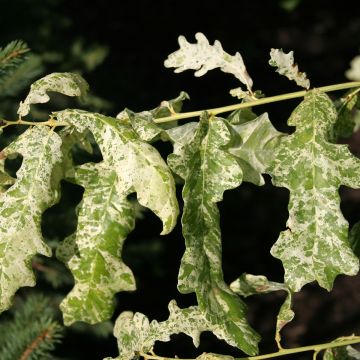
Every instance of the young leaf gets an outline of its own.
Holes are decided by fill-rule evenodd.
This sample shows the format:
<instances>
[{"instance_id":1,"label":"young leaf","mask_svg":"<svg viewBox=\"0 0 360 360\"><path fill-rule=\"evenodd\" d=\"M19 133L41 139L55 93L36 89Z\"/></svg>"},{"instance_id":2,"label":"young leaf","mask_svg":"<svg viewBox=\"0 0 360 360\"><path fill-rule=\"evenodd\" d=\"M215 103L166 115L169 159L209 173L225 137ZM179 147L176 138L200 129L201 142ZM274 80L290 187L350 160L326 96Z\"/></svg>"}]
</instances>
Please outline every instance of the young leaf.
<instances>
[{"instance_id":1,"label":"young leaf","mask_svg":"<svg viewBox=\"0 0 360 360\"><path fill-rule=\"evenodd\" d=\"M276 71L282 75L286 76L290 80L295 80L296 84L307 89L311 88L310 87L310 82L306 74L299 71L298 65L294 63L294 52L290 51L288 54L284 53L282 49L271 49L270 56L269 64L274 67L278 67Z\"/></svg>"},{"instance_id":2,"label":"young leaf","mask_svg":"<svg viewBox=\"0 0 360 360\"><path fill-rule=\"evenodd\" d=\"M288 229L282 232L271 250L272 255L282 260L285 270L285 280L293 291L299 291L304 284L317 280L320 286L330 290L337 274L355 275L358 271L359 261L353 253L348 242L348 224L340 210L340 201L338 191L341 184L356 188L360 188L360 161L351 154L346 145L338 145L330 142L333 138L333 128L337 116L335 107L327 95L317 90L313 90L306 95L304 100L294 111L288 121L289 126L297 126L294 134L282 137L278 145L274 150L274 160L269 169L274 185L286 187L290 190L289 217L287 224Z\"/></svg>"},{"instance_id":3,"label":"young leaf","mask_svg":"<svg viewBox=\"0 0 360 360\"><path fill-rule=\"evenodd\" d=\"M358 55L351 60L350 65L350 69L349 69L345 72L345 76L350 80L355 81L360 81L360 55Z\"/></svg>"},{"instance_id":4,"label":"young leaf","mask_svg":"<svg viewBox=\"0 0 360 360\"><path fill-rule=\"evenodd\" d=\"M41 226L42 212L54 204L58 196L58 187L60 179L54 169L62 160L61 148L61 139L56 133L44 127L39 127L27 130L18 138L1 152L6 156L17 153L23 156L22 166L17 172L16 183L0 196L0 312L10 307L12 295L22 286L35 286L35 280L30 264L32 257L37 253L47 256L51 256L51 249L42 241Z\"/></svg>"},{"instance_id":5,"label":"young leaf","mask_svg":"<svg viewBox=\"0 0 360 360\"><path fill-rule=\"evenodd\" d=\"M162 322L158 322L154 320L150 322L146 316L140 313L124 312L117 318L114 329L114 336L118 339L119 357L112 360L131 360L140 353L148 353L154 346L156 341L169 342L172 334L184 333L192 338L195 346L198 347L200 343L200 336L203 331L212 331L221 339L225 324L214 324L206 319L206 315L196 306L192 306L181 310L173 299L169 304L169 310L170 314L168 319Z\"/></svg>"},{"instance_id":6,"label":"young leaf","mask_svg":"<svg viewBox=\"0 0 360 360\"><path fill-rule=\"evenodd\" d=\"M75 176L75 182L85 187L83 201L79 207L78 231L74 237L69 238L68 245L63 254L66 259L77 248L78 254L74 254L68 264L75 278L75 286L61 305L66 325L79 320L94 323L108 319L113 313L113 297L116 292L135 290L135 282L131 271L119 258L123 244L128 233L133 229L135 216L133 206L127 199L128 194L136 192L139 203L153 211L163 222L163 234L169 233L175 225L178 211L174 182L170 171L156 149L141 140L129 125L109 117L77 110L65 110L56 114L58 119L69 122L80 133L90 130L101 150L104 160L96 164L86 164L78 167ZM75 248L72 239L77 243Z\"/></svg>"},{"instance_id":7,"label":"young leaf","mask_svg":"<svg viewBox=\"0 0 360 360\"><path fill-rule=\"evenodd\" d=\"M17 113L21 116L19 117L25 116L29 113L31 104L45 103L49 101L50 99L47 93L48 91L61 93L68 96L84 96L88 90L89 87L87 83L80 75L72 73L52 73L38 80L31 85L30 91L24 101L20 103Z\"/></svg>"},{"instance_id":8,"label":"young leaf","mask_svg":"<svg viewBox=\"0 0 360 360\"><path fill-rule=\"evenodd\" d=\"M222 324L224 329L222 338L232 345L238 347L249 354L255 354L257 350L258 335L250 328L245 317L245 305L230 289L223 279L221 263L221 239L219 219L219 213L216 203L222 200L223 191L238 187L242 180L242 171L234 156L224 150L232 138L227 123L223 119L210 117L205 113L198 124L188 124L168 131L168 135L174 144L174 153L168 156L168 162L173 171L185 180L183 191L184 207L182 220L186 249L182 259L179 274L178 288L180 292L185 293L195 292L197 296L199 307L213 324Z\"/></svg>"},{"instance_id":9,"label":"young leaf","mask_svg":"<svg viewBox=\"0 0 360 360\"><path fill-rule=\"evenodd\" d=\"M245 297L250 296L256 294L269 293L274 291L285 290L288 294L278 313L276 325L276 332L275 339L280 349L281 345L280 343L281 339L280 332L284 326L288 323L292 321L295 315L291 308L292 304L292 293L286 284L279 283L270 281L264 276L258 275L254 275L243 273L238 279L231 283L230 288L236 293L240 295Z\"/></svg>"},{"instance_id":10,"label":"young leaf","mask_svg":"<svg viewBox=\"0 0 360 360\"><path fill-rule=\"evenodd\" d=\"M183 35L178 38L180 49L170 54L164 63L165 67L170 68L175 68L175 72L178 73L189 69L196 70L195 76L201 76L207 73L207 71L217 68L224 72L232 74L246 86L247 90L251 93L253 82L247 72L242 56L238 52L233 56L230 55L223 50L221 44L217 39L214 43L214 45L210 45L204 34L196 32L195 37L198 42L194 44L189 43Z\"/></svg>"},{"instance_id":11,"label":"young leaf","mask_svg":"<svg viewBox=\"0 0 360 360\"><path fill-rule=\"evenodd\" d=\"M262 174L270 163L272 159L274 148L283 134L279 132L274 128L269 119L266 112L255 119L238 125L234 124L232 127L236 134L240 137L241 141L237 144L232 145L228 150L231 154L235 155L243 171L243 181L247 181L259 186L265 183Z\"/></svg>"}]
</instances>

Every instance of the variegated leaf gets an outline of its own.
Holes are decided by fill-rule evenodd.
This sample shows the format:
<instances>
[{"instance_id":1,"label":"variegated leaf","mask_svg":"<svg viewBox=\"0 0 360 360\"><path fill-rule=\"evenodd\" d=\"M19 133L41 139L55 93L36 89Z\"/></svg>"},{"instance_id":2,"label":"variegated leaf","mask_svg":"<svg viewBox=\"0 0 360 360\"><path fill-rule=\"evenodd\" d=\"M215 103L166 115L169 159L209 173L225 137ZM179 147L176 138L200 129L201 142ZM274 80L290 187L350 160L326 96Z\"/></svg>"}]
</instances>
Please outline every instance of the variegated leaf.
<instances>
[{"instance_id":1,"label":"variegated leaf","mask_svg":"<svg viewBox=\"0 0 360 360\"><path fill-rule=\"evenodd\" d=\"M224 191L238 187L242 180L242 171L234 156L225 150L231 139L230 126L224 119L209 117L204 113L198 124L189 124L167 131L174 144L174 152L168 158L169 166L186 181L183 189L184 209L182 218L183 230L186 245L186 249L182 259L179 275L178 288L180 292L185 293L196 292L200 309L206 314L207 319L214 324L223 325L223 337L229 344L239 347L248 354L255 354L257 350L258 335L251 329L246 320L245 305L230 289L223 279L221 259L221 237L219 219L219 213L216 203L222 200Z\"/></svg>"},{"instance_id":2,"label":"variegated leaf","mask_svg":"<svg viewBox=\"0 0 360 360\"><path fill-rule=\"evenodd\" d=\"M85 95L89 87L87 83L80 75L73 73L52 73L34 82L31 86L29 93L23 102L21 102L17 112L20 116L20 117L25 116L30 112L30 104L47 103L50 99L47 93L48 91L61 93L68 96L77 96L79 97Z\"/></svg>"},{"instance_id":3,"label":"variegated leaf","mask_svg":"<svg viewBox=\"0 0 360 360\"><path fill-rule=\"evenodd\" d=\"M350 63L350 69L349 69L345 72L345 76L350 80L355 81L360 81L360 55L358 55L352 59Z\"/></svg>"},{"instance_id":4,"label":"variegated leaf","mask_svg":"<svg viewBox=\"0 0 360 360\"><path fill-rule=\"evenodd\" d=\"M109 117L77 110L66 110L55 114L59 120L68 122L81 133L87 130L91 130L103 156L103 161L96 164L86 164L77 168L74 181L85 187L84 197L79 209L78 229L75 238L69 238L62 254L66 259L75 250L73 241L76 242L78 254L74 254L68 263L75 278L75 286L61 305L66 325L78 320L94 323L110 318L113 310L113 297L116 292L135 290L135 282L131 271L120 259L123 243L128 233L133 229L135 216L133 206L127 199L128 194L136 192L139 203L153 211L163 222L163 234L170 232L175 225L178 211L174 182L170 171L155 148L140 140L130 125Z\"/></svg>"},{"instance_id":5,"label":"variegated leaf","mask_svg":"<svg viewBox=\"0 0 360 360\"><path fill-rule=\"evenodd\" d=\"M176 126L178 122L164 123L155 122L155 119L161 119L162 117L166 117L181 111L184 100L189 99L189 95L185 92L182 91L179 96L168 101L162 101L159 106L152 110L136 113L126 109L118 114L117 117L120 121L130 122L135 131L143 141L153 141L157 139L159 135L163 135L165 130ZM162 138L164 140L168 139Z\"/></svg>"},{"instance_id":6,"label":"variegated leaf","mask_svg":"<svg viewBox=\"0 0 360 360\"><path fill-rule=\"evenodd\" d=\"M290 80L295 80L296 84L307 89L311 88L310 87L310 82L306 74L299 71L298 65L294 63L294 52L290 51L288 54L284 53L282 49L271 49L270 56L269 64L277 68L276 72L281 73L279 74L286 76Z\"/></svg>"},{"instance_id":7,"label":"variegated leaf","mask_svg":"<svg viewBox=\"0 0 360 360\"><path fill-rule=\"evenodd\" d=\"M195 37L198 43L192 44L187 41L183 35L178 38L180 49L170 54L164 63L165 67L170 68L175 68L175 72L178 73L189 69L196 70L195 76L201 76L207 73L207 71L218 68L224 72L232 74L246 86L248 92L251 92L253 82L246 69L242 56L238 52L233 56L230 55L223 50L221 44L217 39L214 43L214 45L210 45L204 34L196 32Z\"/></svg>"},{"instance_id":8,"label":"variegated leaf","mask_svg":"<svg viewBox=\"0 0 360 360\"><path fill-rule=\"evenodd\" d=\"M342 137L349 137L360 128L360 121L359 96L360 88L349 90L345 95L335 102L336 107L338 112L338 118L334 128L335 135L335 139Z\"/></svg>"},{"instance_id":9,"label":"variegated leaf","mask_svg":"<svg viewBox=\"0 0 360 360\"><path fill-rule=\"evenodd\" d=\"M169 304L169 310L170 314L167 320L160 322L154 320L150 322L146 316L140 313L133 313L128 311L121 313L115 322L114 334L118 342L119 356L112 360L130 360L139 354L149 352L154 346L156 341L168 342L173 334L183 333L191 337L195 346L198 347L200 343L200 336L203 331L212 331L221 339L223 335L225 324L215 324L207 320L203 312L196 306L192 306L188 308L180 309L173 299ZM202 356L201 359L206 359ZM112 358L105 358L109 360Z\"/></svg>"},{"instance_id":10,"label":"variegated leaf","mask_svg":"<svg viewBox=\"0 0 360 360\"><path fill-rule=\"evenodd\" d=\"M236 293L244 297L247 297L255 294L270 293L270 292L282 290L287 292L287 296L284 302L281 307L277 316L276 329L275 339L280 349L281 345L280 343L281 339L280 332L284 326L288 323L292 321L295 315L291 308L292 304L292 293L286 284L279 283L270 281L264 276L260 275L253 275L244 273L236 280L230 285L231 289Z\"/></svg>"},{"instance_id":11,"label":"variegated leaf","mask_svg":"<svg viewBox=\"0 0 360 360\"><path fill-rule=\"evenodd\" d=\"M51 250L43 241L41 230L41 217L43 212L55 203L58 197L58 187L60 179L54 170L61 162L62 158L60 137L54 132L44 127L40 127L27 130L12 143L2 151L3 156L8 156L12 154L22 154L23 162L17 173L16 183L0 196L0 311L7 309L11 304L11 298L21 286L35 286L35 278L31 268L32 257L36 254L41 254L47 256L51 256Z\"/></svg>"},{"instance_id":12,"label":"variegated leaf","mask_svg":"<svg viewBox=\"0 0 360 360\"><path fill-rule=\"evenodd\" d=\"M360 352L351 346L349 345L343 345L346 341L359 339L359 337L355 336L349 336L347 337L342 337L337 339L332 342L338 344L338 345L339 346L326 349L324 353L323 360L360 360Z\"/></svg>"},{"instance_id":13,"label":"variegated leaf","mask_svg":"<svg viewBox=\"0 0 360 360\"><path fill-rule=\"evenodd\" d=\"M315 280L323 287L330 290L337 274L355 275L358 271L359 261L350 248L348 241L348 224L340 210L340 201L338 191L341 184L356 188L360 188L360 161L351 154L347 146L334 144L330 142L333 138L333 127L337 119L336 109L327 95L317 90L313 90L306 95L304 100L294 111L289 119L288 124L296 127L295 133L281 138L279 144L274 150L274 161L269 169L274 185L286 187L290 190L289 217L287 224L287 230L283 231L271 250L272 255L282 260L285 270L285 280L292 290L297 291L305 284Z\"/></svg>"},{"instance_id":14,"label":"variegated leaf","mask_svg":"<svg viewBox=\"0 0 360 360\"><path fill-rule=\"evenodd\" d=\"M236 156L243 171L243 181L247 181L255 184L256 185L263 185L265 182L262 175L272 160L273 151L283 134L279 132L274 128L269 119L266 112L255 119L238 125L232 125L232 127L241 140L237 144L233 144L229 149L229 152Z\"/></svg>"}]
</instances>

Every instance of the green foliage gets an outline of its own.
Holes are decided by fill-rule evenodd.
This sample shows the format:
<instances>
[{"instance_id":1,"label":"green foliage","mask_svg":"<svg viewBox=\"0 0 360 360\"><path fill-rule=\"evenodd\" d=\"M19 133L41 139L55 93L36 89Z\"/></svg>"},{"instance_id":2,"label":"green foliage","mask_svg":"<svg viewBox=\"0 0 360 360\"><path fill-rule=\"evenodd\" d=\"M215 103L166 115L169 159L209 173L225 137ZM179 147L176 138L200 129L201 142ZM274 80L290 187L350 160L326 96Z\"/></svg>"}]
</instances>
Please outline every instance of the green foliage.
<instances>
[{"instance_id":1,"label":"green foliage","mask_svg":"<svg viewBox=\"0 0 360 360\"><path fill-rule=\"evenodd\" d=\"M64 180L84 187L83 197L76 210L76 229L56 247L57 258L66 265L74 278L74 287L61 303L65 326L81 321L91 324L105 324L113 316L115 293L136 290L135 278L131 269L122 259L123 244L135 226L136 206L128 197L135 193L140 205L151 210L163 223L162 235L170 233L177 223L179 209L175 186L175 175L183 180L182 198L183 205L181 222L185 246L178 277L178 290L183 294L196 293L197 305L180 309L173 299L169 304L169 318L163 321L149 320L144 314L125 311L117 318L114 330L119 349L118 360L129 360L140 356L150 359L162 359L152 353L157 341L169 341L172 334L184 333L191 337L195 346L199 345L201 332L210 331L218 338L252 356L257 354L260 337L248 323L244 297L281 290L288 293L278 314L275 335L280 355L310 350L317 352L336 346L349 345L360 341L357 337L304 349L281 349L279 332L295 315L292 309L292 295L313 280L330 291L338 274L355 275L358 271L359 225L354 226L349 240L347 223L340 210L338 189L342 185L360 188L360 161L351 154L346 145L335 144L337 137L352 133L357 128L351 114L357 105L357 88L336 105L320 88L295 95L305 97L289 118L288 125L295 127L293 134L281 133L275 129L266 113L257 116L249 106L272 101L268 99L257 100L258 92L252 92L252 81L238 52L234 57L226 53L218 41L211 45L203 34L197 33L198 44L190 44L183 37L179 38L180 49L169 56L164 64L178 72L188 69L196 70L199 77L215 67L232 74L246 86L246 90L236 89L231 93L244 100L241 104L202 112L199 121L178 125L173 120L192 117L194 113L181 114L182 102L190 97L183 91L176 99L164 101L155 109L138 113L125 109L116 118L82 110L66 108L48 115L48 120L40 122L20 119L30 114L30 106L48 102L50 92L81 98L88 92L88 85L80 75L67 72L50 74L34 82L18 109L19 121L2 120L1 129L11 126L29 126L19 136L15 136L0 154L0 312L8 309L17 290L22 287L36 285L32 269L42 269L42 255L51 257L51 248L43 240L41 225L43 213L60 199L60 182ZM244 274L230 285L224 281L219 204L223 199L224 192L239 187L245 180L261 187L265 182L263 174L269 174L274 185L284 187L290 190L289 215L286 228L272 248L271 254L282 260L285 271L284 283L271 282L265 276ZM31 358L20 355L29 350L42 359L58 338L58 328L44 309L39 326L30 326L35 333L20 342L27 344L25 349L13 344L21 359ZM293 54L272 51L272 61L280 73L308 89L310 82L293 63ZM354 349L343 348L325 352L326 360L358 358ZM23 43L13 43L0 51L4 65L14 53L27 50ZM155 147L157 140L170 141L174 149L165 162ZM83 161L80 165L76 163L76 151L80 149L86 153L99 152L99 162ZM22 160L15 177L8 173L5 162L18 157ZM34 304L30 298L15 323L26 320ZM224 355L201 354L198 360L233 359ZM216 115L230 110L236 110L225 119ZM287 94L277 99L293 98L295 94ZM90 69L98 63L87 59ZM7 74L15 66L8 63ZM360 84L342 85L344 89ZM340 89L336 86L327 90Z\"/></svg>"},{"instance_id":2,"label":"green foliage","mask_svg":"<svg viewBox=\"0 0 360 360\"><path fill-rule=\"evenodd\" d=\"M23 360L37 360L54 359L51 353L57 343L61 341L63 330L62 326L55 320L55 307L44 296L36 295L32 295L25 301L19 301L12 314L0 322L0 358L3 360L12 360L16 359Z\"/></svg>"}]
</instances>

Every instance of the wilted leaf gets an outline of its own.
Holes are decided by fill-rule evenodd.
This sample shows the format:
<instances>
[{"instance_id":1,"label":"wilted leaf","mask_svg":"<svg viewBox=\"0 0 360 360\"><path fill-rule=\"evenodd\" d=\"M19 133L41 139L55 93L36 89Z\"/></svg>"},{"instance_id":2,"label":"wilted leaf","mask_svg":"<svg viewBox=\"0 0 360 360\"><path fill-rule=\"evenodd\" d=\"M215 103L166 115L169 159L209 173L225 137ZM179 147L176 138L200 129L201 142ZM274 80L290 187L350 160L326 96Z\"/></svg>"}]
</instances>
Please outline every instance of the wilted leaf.
<instances>
[{"instance_id":1,"label":"wilted leaf","mask_svg":"<svg viewBox=\"0 0 360 360\"><path fill-rule=\"evenodd\" d=\"M353 156L346 145L338 145L330 142L333 137L333 129L337 116L336 110L328 96L317 90L313 90L305 96L304 100L294 111L289 119L288 124L296 127L296 131L291 135L282 137L278 145L274 150L274 161L269 169L274 185L286 187L290 190L288 229L282 232L271 250L272 255L282 260L285 270L285 280L292 290L297 291L305 284L315 280L323 287L330 290L337 274L355 275L358 271L359 261L352 251L348 241L348 224L340 210L340 201L338 191L341 184L356 188L360 188L360 160Z\"/></svg>"},{"instance_id":2,"label":"wilted leaf","mask_svg":"<svg viewBox=\"0 0 360 360\"><path fill-rule=\"evenodd\" d=\"M291 308L292 304L292 293L286 284L279 283L270 281L264 276L260 275L253 275L244 273L236 280L230 285L231 289L236 293L242 296L246 297L257 294L268 293L275 291L283 290L287 292L287 296L279 311L277 317L275 338L280 348L280 341L281 339L280 332L285 325L291 321L292 321L295 315Z\"/></svg>"},{"instance_id":3,"label":"wilted leaf","mask_svg":"<svg viewBox=\"0 0 360 360\"><path fill-rule=\"evenodd\" d=\"M89 87L87 83L80 75L72 73L52 73L38 80L31 85L30 91L24 101L20 103L17 113L21 116L25 116L29 113L31 104L45 103L49 101L50 99L47 93L48 91L61 93L68 96L77 96L79 97L85 95Z\"/></svg>"},{"instance_id":4,"label":"wilted leaf","mask_svg":"<svg viewBox=\"0 0 360 360\"><path fill-rule=\"evenodd\" d=\"M285 76L290 80L295 80L296 84L307 89L311 88L310 87L310 82L306 74L299 71L298 65L294 63L294 52L290 51L288 54L284 53L282 49L271 49L270 55L271 59L269 61L270 65L279 68L275 71Z\"/></svg>"}]
</instances>

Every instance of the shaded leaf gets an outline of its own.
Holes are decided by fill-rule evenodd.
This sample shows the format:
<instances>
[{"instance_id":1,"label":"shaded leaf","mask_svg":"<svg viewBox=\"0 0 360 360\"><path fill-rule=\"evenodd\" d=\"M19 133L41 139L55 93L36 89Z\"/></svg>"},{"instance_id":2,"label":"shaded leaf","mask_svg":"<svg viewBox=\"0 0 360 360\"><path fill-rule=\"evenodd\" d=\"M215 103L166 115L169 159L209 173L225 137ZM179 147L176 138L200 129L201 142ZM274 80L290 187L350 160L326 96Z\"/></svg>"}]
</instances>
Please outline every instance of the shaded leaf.
<instances>
[{"instance_id":1,"label":"shaded leaf","mask_svg":"<svg viewBox=\"0 0 360 360\"><path fill-rule=\"evenodd\" d=\"M335 140L339 137L349 137L360 128L360 112L357 108L358 97L360 88L356 88L349 91L335 103L338 113L338 118L334 128L335 136Z\"/></svg>"},{"instance_id":2,"label":"shaded leaf","mask_svg":"<svg viewBox=\"0 0 360 360\"><path fill-rule=\"evenodd\" d=\"M47 256L51 256L51 250L43 241L41 230L41 217L43 212L55 203L58 197L58 189L60 178L54 175L54 169L62 160L61 147L61 139L57 134L44 127L39 127L26 130L20 137L2 151L5 156L16 153L22 154L23 158L22 165L18 171L16 181L0 198L0 312L10 307L12 295L22 286L35 286L35 279L31 267L31 259L37 253Z\"/></svg>"},{"instance_id":3,"label":"shaded leaf","mask_svg":"<svg viewBox=\"0 0 360 360\"><path fill-rule=\"evenodd\" d=\"M87 83L80 75L72 73L52 73L38 80L31 85L30 91L24 101L20 103L17 113L21 116L25 116L29 113L31 104L45 103L49 101L50 99L47 93L49 91L61 93L68 96L84 96L88 90L89 87Z\"/></svg>"},{"instance_id":4,"label":"shaded leaf","mask_svg":"<svg viewBox=\"0 0 360 360\"><path fill-rule=\"evenodd\" d=\"M139 113L132 112L131 110L126 109L118 114L117 117L121 122L130 122L133 128L142 140L147 141L156 141L159 135L164 135L164 130L171 128L177 125L177 122L163 123L157 123L153 120L169 116L175 113L179 113L181 111L184 100L189 99L189 95L185 92L182 91L177 98L166 101L162 101L160 105L154 109L149 111L143 111ZM162 136L161 140L167 140L166 136Z\"/></svg>"},{"instance_id":5,"label":"shaded leaf","mask_svg":"<svg viewBox=\"0 0 360 360\"><path fill-rule=\"evenodd\" d=\"M263 185L265 182L262 175L265 171L267 167L272 161L274 148L275 148L279 141L280 137L284 135L276 130L271 123L266 112L255 119L249 121L238 125L232 125L232 127L241 140L236 144L232 144L228 151L232 154L236 156L243 172L243 181L247 181L255 184L256 185Z\"/></svg>"},{"instance_id":6,"label":"shaded leaf","mask_svg":"<svg viewBox=\"0 0 360 360\"><path fill-rule=\"evenodd\" d=\"M310 87L310 82L306 74L299 71L298 65L294 63L294 52L290 51L288 54L284 53L282 49L271 49L270 56L269 64L274 67L278 67L277 68L276 72L287 77L290 80L295 80L296 84L307 89L311 88Z\"/></svg>"},{"instance_id":7,"label":"shaded leaf","mask_svg":"<svg viewBox=\"0 0 360 360\"><path fill-rule=\"evenodd\" d=\"M360 160L353 156L346 145L339 145L331 143L333 136L333 127L337 117L336 110L328 96L317 90L313 90L306 95L304 100L294 111L288 121L289 126L297 126L294 134L282 137L274 152L274 161L269 169L274 185L290 189L289 216L287 223L287 230L283 231L271 250L272 255L282 260L285 270L285 280L292 290L297 291L305 284L315 280L323 287L330 290L337 274L355 275L358 270L358 259L353 253L348 242L348 224L340 210L340 201L338 191L341 184L356 188L360 187Z\"/></svg>"},{"instance_id":8,"label":"shaded leaf","mask_svg":"<svg viewBox=\"0 0 360 360\"><path fill-rule=\"evenodd\" d=\"M275 338L278 344L279 348L281 347L280 343L281 339L280 332L285 325L293 320L295 314L291 308L292 304L292 293L286 284L279 283L270 281L264 276L260 275L254 275L243 273L238 279L231 283L230 288L236 293L242 296L246 297L257 294L268 293L281 290L286 291L287 295L281 307L277 316L276 329L276 333Z\"/></svg>"},{"instance_id":9,"label":"shaded leaf","mask_svg":"<svg viewBox=\"0 0 360 360\"><path fill-rule=\"evenodd\" d=\"M169 137L174 144L174 152L168 158L168 162L173 171L185 180L183 191L184 207L182 220L186 249L182 259L179 273L178 288L181 293L196 293L200 309L212 323L224 326L222 338L232 345L240 348L248 354L255 354L257 350L258 335L251 329L246 320L245 305L230 289L224 281L221 263L221 237L219 221L219 213L216 203L222 200L224 191L238 187L242 180L242 171L234 156L224 150L231 139L231 133L225 120L213 117L209 118L205 112L197 124L191 123L177 128L168 130Z\"/></svg>"},{"instance_id":10,"label":"shaded leaf","mask_svg":"<svg viewBox=\"0 0 360 360\"><path fill-rule=\"evenodd\" d=\"M61 304L66 325L79 320L93 323L109 319L113 311L113 297L116 292L134 290L135 282L131 270L119 259L124 241L134 226L135 214L133 204L126 198L130 194L136 192L139 203L153 211L163 222L163 234L169 233L175 225L178 211L174 182L170 171L157 150L145 142L141 141L130 125L109 117L77 110L66 110L56 114L58 120L68 122L75 127L78 132L83 133L90 129L101 150L103 159L100 163L90 163L76 167L75 182L85 187L83 200L78 209L78 229L74 237L69 237L59 256L66 260L73 254L67 265L75 276L75 287Z\"/></svg>"}]
</instances>

